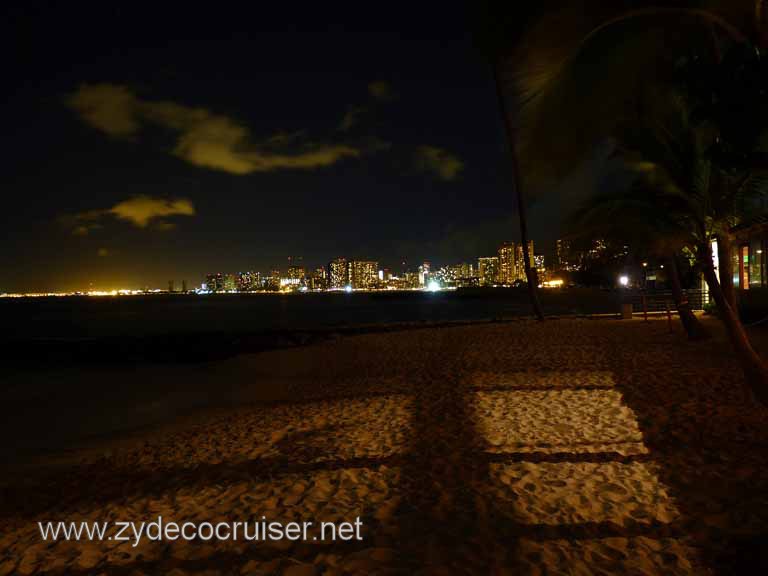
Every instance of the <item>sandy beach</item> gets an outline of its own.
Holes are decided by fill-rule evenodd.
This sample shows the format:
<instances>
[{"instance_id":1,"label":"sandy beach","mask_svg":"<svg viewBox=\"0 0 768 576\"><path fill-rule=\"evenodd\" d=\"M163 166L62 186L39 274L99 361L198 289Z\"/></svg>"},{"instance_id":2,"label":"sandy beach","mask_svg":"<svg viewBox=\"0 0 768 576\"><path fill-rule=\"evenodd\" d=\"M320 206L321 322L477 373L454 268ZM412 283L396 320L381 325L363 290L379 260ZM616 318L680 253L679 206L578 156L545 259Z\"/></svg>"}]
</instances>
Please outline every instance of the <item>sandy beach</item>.
<instances>
[{"instance_id":1,"label":"sandy beach","mask_svg":"<svg viewBox=\"0 0 768 576\"><path fill-rule=\"evenodd\" d=\"M306 346L245 355L183 370L196 399L182 417L172 419L173 406L184 402L178 387L159 408L168 421L129 432L116 429L104 439L66 443L43 458L6 467L0 487L0 574L283 574L292 576L316 574L744 574L765 555L768 544L768 414L751 397L716 320L704 319L716 336L709 342L688 343L677 324L671 333L666 321L555 319L540 324L530 320L348 336ZM141 541L42 541L37 521L152 521L159 516L179 522L258 521L362 521L362 539L345 541ZM173 379L172 369L166 367L158 381ZM105 367L93 380L109 381ZM105 392L98 402L116 402ZM768 340L757 333L759 348Z\"/></svg>"}]
</instances>

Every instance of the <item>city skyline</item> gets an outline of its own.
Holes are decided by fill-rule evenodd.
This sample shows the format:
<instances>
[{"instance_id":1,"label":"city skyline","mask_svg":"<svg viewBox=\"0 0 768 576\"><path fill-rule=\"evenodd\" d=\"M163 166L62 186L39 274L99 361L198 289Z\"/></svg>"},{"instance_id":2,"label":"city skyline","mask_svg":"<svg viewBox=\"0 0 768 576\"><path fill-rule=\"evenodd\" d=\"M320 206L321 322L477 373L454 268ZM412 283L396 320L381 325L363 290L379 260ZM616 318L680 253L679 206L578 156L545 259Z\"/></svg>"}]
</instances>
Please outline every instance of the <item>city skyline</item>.
<instances>
[{"instance_id":1,"label":"city skyline","mask_svg":"<svg viewBox=\"0 0 768 576\"><path fill-rule=\"evenodd\" d=\"M320 290L363 290L381 288L427 288L435 281L438 287L507 286L526 281L522 247L514 242L504 242L498 247L497 255L488 257L478 256L474 260L433 266L431 261L425 260L410 268L405 260L393 267L381 266L377 260L336 257L321 267L304 266L302 257L288 257L288 267L271 267L268 274L255 270L221 273L207 273L201 289L205 292ZM547 281L546 255L534 253L534 241L529 241L531 264L539 275L539 281ZM549 259L559 264L560 258ZM491 271L485 270L490 265Z\"/></svg>"},{"instance_id":2,"label":"city skyline","mask_svg":"<svg viewBox=\"0 0 768 576\"><path fill-rule=\"evenodd\" d=\"M252 268L264 270L300 252L307 262L319 263L336 254L374 258L392 267L398 260L448 262L495 252L498 238L518 239L517 217L506 146L491 74L473 42L464 8L445 6L437 26L431 9L411 8L408 31L396 17L381 16L373 23L364 9L346 15L346 29L327 28L311 11L285 14L277 7L248 9L242 18L156 8L150 22L141 8L105 6L89 16L116 23L109 30L85 26L85 7L29 7L9 12L7 41L24 39L23 57L5 72L14 89L6 94L9 133L19 135L4 148L7 167L0 184L7 193L2 220L5 241L0 249L0 292L119 286L165 286L169 275L192 282L202 270ZM538 243L554 243L569 193L585 188L588 165L545 199L541 188L529 192L531 230ZM240 65L233 55L257 55L257 73ZM270 22L291 22L273 29L254 24L271 15ZM99 42L115 47L109 56L92 51ZM210 30L216 19L226 19L226 34ZM136 30L142 29L142 42L137 45Z\"/></svg>"},{"instance_id":3,"label":"city skyline","mask_svg":"<svg viewBox=\"0 0 768 576\"><path fill-rule=\"evenodd\" d=\"M517 242L503 241L492 256L478 256L459 261L441 262L426 260L410 263L404 259L388 265L377 260L337 257L323 265L306 264L302 256L288 256L284 265L274 265L261 269L245 267L237 271L202 272L191 276L191 280L185 277L174 277L158 284L141 286L133 284L95 286L91 284L72 290L63 289L18 291L0 290L0 295L44 295L91 294L98 295L167 292L225 292L323 290L361 290L387 288L411 289L428 287L432 279L440 288L453 287L511 286L527 282L524 265L522 246ZM532 240L528 242L532 268L536 271L538 281L546 283L559 275L582 271L590 261L598 260L609 249L605 239L598 238L590 241L580 240L580 248L575 248L570 239L556 239L554 251L543 254L536 251L537 244ZM629 246L614 247L614 257L627 257Z\"/></svg>"}]
</instances>

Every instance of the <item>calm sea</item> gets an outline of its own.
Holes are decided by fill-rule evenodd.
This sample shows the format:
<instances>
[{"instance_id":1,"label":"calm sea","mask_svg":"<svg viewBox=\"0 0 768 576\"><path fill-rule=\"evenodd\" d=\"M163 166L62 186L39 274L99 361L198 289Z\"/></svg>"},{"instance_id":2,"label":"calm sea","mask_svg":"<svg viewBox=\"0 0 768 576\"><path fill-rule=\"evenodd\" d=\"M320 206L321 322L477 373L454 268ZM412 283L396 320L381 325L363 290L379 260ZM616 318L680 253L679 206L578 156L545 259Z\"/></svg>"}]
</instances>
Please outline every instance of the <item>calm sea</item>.
<instances>
[{"instance_id":1,"label":"calm sea","mask_svg":"<svg viewBox=\"0 0 768 576\"><path fill-rule=\"evenodd\" d=\"M88 297L0 299L0 312L5 328L3 339L70 339L210 332L264 332L274 330L305 330L387 323L435 322L499 319L530 315L526 289L490 289L467 292L352 293L276 294L159 295L116 297ZM618 297L615 292L581 289L542 291L541 300L547 314L556 315L618 312Z\"/></svg>"}]
</instances>

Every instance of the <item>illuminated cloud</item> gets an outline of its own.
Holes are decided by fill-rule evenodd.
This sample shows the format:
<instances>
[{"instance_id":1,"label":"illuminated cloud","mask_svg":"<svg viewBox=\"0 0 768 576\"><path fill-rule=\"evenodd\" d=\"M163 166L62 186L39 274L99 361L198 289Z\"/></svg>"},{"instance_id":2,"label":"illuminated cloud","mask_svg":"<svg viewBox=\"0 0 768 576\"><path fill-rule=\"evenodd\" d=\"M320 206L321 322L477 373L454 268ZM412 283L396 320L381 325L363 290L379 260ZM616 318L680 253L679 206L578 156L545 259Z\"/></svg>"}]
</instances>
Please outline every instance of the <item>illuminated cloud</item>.
<instances>
[{"instance_id":1,"label":"illuminated cloud","mask_svg":"<svg viewBox=\"0 0 768 576\"><path fill-rule=\"evenodd\" d=\"M68 98L68 103L81 117L88 124L112 136L129 136L135 134L138 130L137 114L138 102L135 96L125 87L107 84L98 85L84 85L74 94Z\"/></svg>"},{"instance_id":2,"label":"illuminated cloud","mask_svg":"<svg viewBox=\"0 0 768 576\"><path fill-rule=\"evenodd\" d=\"M72 215L66 215L60 218L61 222L66 226L72 229L72 234L78 236L86 236L94 229L103 227L100 221L106 218L111 217L128 222L139 228L146 228L151 225L157 230L164 231L172 230L176 225L164 219L170 216L191 216L195 215L195 209L191 201L183 198L177 199L156 198L144 195L139 195L118 203L109 209L87 211Z\"/></svg>"},{"instance_id":3,"label":"illuminated cloud","mask_svg":"<svg viewBox=\"0 0 768 576\"><path fill-rule=\"evenodd\" d=\"M390 84L383 81L376 81L368 84L368 90L371 96L380 100L394 100L395 94Z\"/></svg>"},{"instance_id":4,"label":"illuminated cloud","mask_svg":"<svg viewBox=\"0 0 768 576\"><path fill-rule=\"evenodd\" d=\"M203 108L194 108L166 101L154 101L142 100L125 87L107 84L91 85L83 84L68 100L69 105L90 125L111 136L124 137L137 134L142 124L153 124L179 133L172 154L194 165L240 175L255 172L265 172L284 169L297 169L308 170L332 165L343 159L359 157L361 152L352 146L325 144L301 144L303 133L279 133L259 143L253 141L248 128L229 117L215 114Z\"/></svg>"},{"instance_id":5,"label":"illuminated cloud","mask_svg":"<svg viewBox=\"0 0 768 576\"><path fill-rule=\"evenodd\" d=\"M429 146L421 146L417 148L417 164L423 169L431 172L439 178L446 181L451 181L457 178L465 164L458 158L446 150L437 147Z\"/></svg>"},{"instance_id":6,"label":"illuminated cloud","mask_svg":"<svg viewBox=\"0 0 768 576\"><path fill-rule=\"evenodd\" d=\"M119 203L104 212L113 215L119 219L125 220L141 228L145 228L153 219L167 216L178 215L191 216L195 214L194 205L187 199L174 199L174 200L155 198L149 196L141 195Z\"/></svg>"}]
</instances>

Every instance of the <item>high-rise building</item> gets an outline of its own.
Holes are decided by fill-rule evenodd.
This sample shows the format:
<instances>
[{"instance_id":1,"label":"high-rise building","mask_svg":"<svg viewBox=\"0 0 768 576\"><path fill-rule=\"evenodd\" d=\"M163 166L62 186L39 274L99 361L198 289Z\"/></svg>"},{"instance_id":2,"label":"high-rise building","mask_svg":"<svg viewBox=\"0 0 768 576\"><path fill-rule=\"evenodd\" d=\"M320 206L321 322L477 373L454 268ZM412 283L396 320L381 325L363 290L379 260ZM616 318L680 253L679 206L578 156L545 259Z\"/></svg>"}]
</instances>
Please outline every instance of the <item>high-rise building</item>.
<instances>
[{"instance_id":1,"label":"high-rise building","mask_svg":"<svg viewBox=\"0 0 768 576\"><path fill-rule=\"evenodd\" d=\"M471 282L464 281L474 277L474 266L470 263L462 263L453 265L445 266L437 270L433 275L440 283L444 287L471 285Z\"/></svg>"},{"instance_id":2,"label":"high-rise building","mask_svg":"<svg viewBox=\"0 0 768 576\"><path fill-rule=\"evenodd\" d=\"M224 290L224 276L220 272L215 274L206 274L206 287L209 292L219 292Z\"/></svg>"},{"instance_id":3,"label":"high-rise building","mask_svg":"<svg viewBox=\"0 0 768 576\"><path fill-rule=\"evenodd\" d=\"M568 271L570 263L570 242L562 239L556 239L555 257L556 261L555 262L556 269L560 271Z\"/></svg>"},{"instance_id":4,"label":"high-rise building","mask_svg":"<svg viewBox=\"0 0 768 576\"><path fill-rule=\"evenodd\" d=\"M223 278L223 290L229 292L233 292L237 290L237 282L236 278L234 274L225 274Z\"/></svg>"},{"instance_id":5,"label":"high-rise building","mask_svg":"<svg viewBox=\"0 0 768 576\"><path fill-rule=\"evenodd\" d=\"M607 242L603 239L596 239L592 241L592 245L588 253L588 257L593 260L598 259L607 251Z\"/></svg>"},{"instance_id":6,"label":"high-rise building","mask_svg":"<svg viewBox=\"0 0 768 576\"><path fill-rule=\"evenodd\" d=\"M545 256L541 254L536 254L538 255L534 255L534 265L536 272L538 281L541 282L545 281L549 279L549 275L546 268L545 263Z\"/></svg>"},{"instance_id":7,"label":"high-rise building","mask_svg":"<svg viewBox=\"0 0 768 576\"><path fill-rule=\"evenodd\" d=\"M280 269L274 268L270 270L269 274L265 280L264 285L265 289L269 291L275 291L279 290L280 286L280 276L281 278Z\"/></svg>"},{"instance_id":8,"label":"high-rise building","mask_svg":"<svg viewBox=\"0 0 768 576\"><path fill-rule=\"evenodd\" d=\"M511 242L505 242L498 250L498 283L505 285L512 285L518 278L515 247L515 244Z\"/></svg>"},{"instance_id":9,"label":"high-rise building","mask_svg":"<svg viewBox=\"0 0 768 576\"><path fill-rule=\"evenodd\" d=\"M498 282L499 272L499 257L482 257L478 259L478 274L480 281L480 285L485 286L490 286L494 285Z\"/></svg>"},{"instance_id":10,"label":"high-rise building","mask_svg":"<svg viewBox=\"0 0 768 576\"><path fill-rule=\"evenodd\" d=\"M560 271L576 271L582 268L585 255L583 252L576 253L572 248L570 241L559 239L556 242L556 269Z\"/></svg>"},{"instance_id":11,"label":"high-rise building","mask_svg":"<svg viewBox=\"0 0 768 576\"><path fill-rule=\"evenodd\" d=\"M438 269L432 276L444 287L449 286L453 286L456 284L457 276L457 266L445 266Z\"/></svg>"},{"instance_id":12,"label":"high-rise building","mask_svg":"<svg viewBox=\"0 0 768 576\"><path fill-rule=\"evenodd\" d=\"M239 272L237 276L237 290L241 292L249 292L258 289L259 285L260 276L258 272L247 271L243 272Z\"/></svg>"},{"instance_id":13,"label":"high-rise building","mask_svg":"<svg viewBox=\"0 0 768 576\"><path fill-rule=\"evenodd\" d=\"M349 282L347 260L344 258L338 258L329 263L329 283L331 289L344 289Z\"/></svg>"},{"instance_id":14,"label":"high-rise building","mask_svg":"<svg viewBox=\"0 0 768 576\"><path fill-rule=\"evenodd\" d=\"M464 279L474 277L474 268L472 263L464 262L457 266L457 279Z\"/></svg>"},{"instance_id":15,"label":"high-rise building","mask_svg":"<svg viewBox=\"0 0 768 576\"><path fill-rule=\"evenodd\" d=\"M287 271L286 278L294 280L302 280L305 276L305 270L303 266L289 266Z\"/></svg>"},{"instance_id":16,"label":"high-rise building","mask_svg":"<svg viewBox=\"0 0 768 576\"><path fill-rule=\"evenodd\" d=\"M419 268L418 274L419 282L419 286L424 286L428 284L430 277L430 271L431 265L429 261L424 261L422 265Z\"/></svg>"},{"instance_id":17,"label":"high-rise building","mask_svg":"<svg viewBox=\"0 0 768 576\"><path fill-rule=\"evenodd\" d=\"M280 287L283 288L287 287L289 288L298 289L303 284L305 277L305 270L303 266L292 265L288 267L286 273L280 279Z\"/></svg>"},{"instance_id":18,"label":"high-rise building","mask_svg":"<svg viewBox=\"0 0 768 576\"><path fill-rule=\"evenodd\" d=\"M326 268L321 266L314 270L310 277L310 284L309 288L313 290L324 290L328 288L328 277L327 273Z\"/></svg>"},{"instance_id":19,"label":"high-rise building","mask_svg":"<svg viewBox=\"0 0 768 576\"><path fill-rule=\"evenodd\" d=\"M377 280L378 262L372 261L350 261L348 265L350 284L353 289L370 289L375 287Z\"/></svg>"},{"instance_id":20,"label":"high-rise building","mask_svg":"<svg viewBox=\"0 0 768 576\"><path fill-rule=\"evenodd\" d=\"M404 280L404 284L406 288L417 288L420 286L420 282L421 274L414 272L405 272L403 275Z\"/></svg>"}]
</instances>

